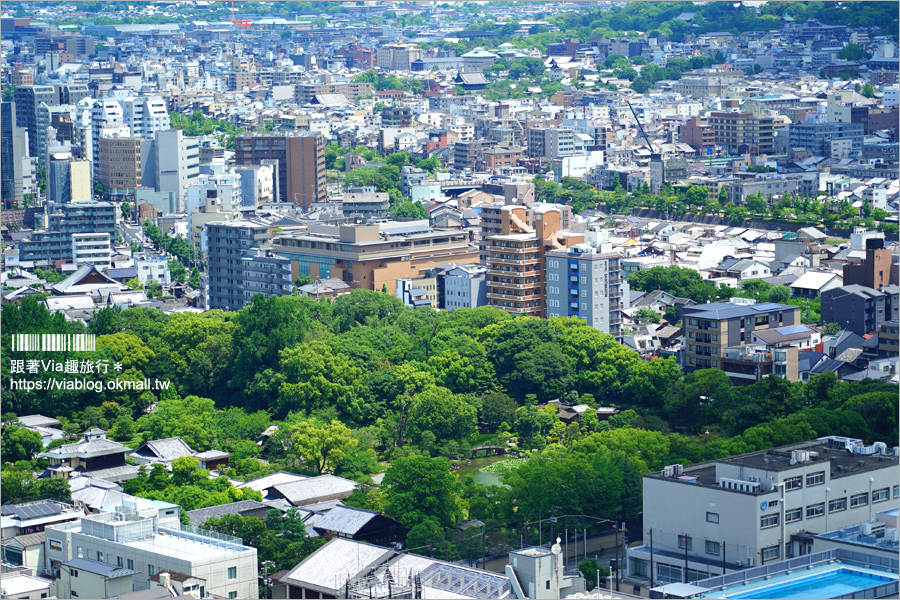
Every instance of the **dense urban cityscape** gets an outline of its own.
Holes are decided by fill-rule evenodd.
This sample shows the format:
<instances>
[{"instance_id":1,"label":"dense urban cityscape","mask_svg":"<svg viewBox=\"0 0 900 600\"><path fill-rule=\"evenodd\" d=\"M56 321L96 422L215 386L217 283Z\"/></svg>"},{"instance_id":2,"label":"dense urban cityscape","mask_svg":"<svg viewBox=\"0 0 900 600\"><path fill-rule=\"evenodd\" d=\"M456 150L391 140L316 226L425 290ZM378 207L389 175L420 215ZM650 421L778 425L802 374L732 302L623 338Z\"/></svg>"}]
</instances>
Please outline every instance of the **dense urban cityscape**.
<instances>
[{"instance_id":1,"label":"dense urban cityscape","mask_svg":"<svg viewBox=\"0 0 900 600\"><path fill-rule=\"evenodd\" d=\"M0 509L0 599L435 598L892 598L900 594L900 402L900 207L898 2L714 2L114 1L5 1L0 9L2 309L2 505Z\"/></svg>"}]
</instances>

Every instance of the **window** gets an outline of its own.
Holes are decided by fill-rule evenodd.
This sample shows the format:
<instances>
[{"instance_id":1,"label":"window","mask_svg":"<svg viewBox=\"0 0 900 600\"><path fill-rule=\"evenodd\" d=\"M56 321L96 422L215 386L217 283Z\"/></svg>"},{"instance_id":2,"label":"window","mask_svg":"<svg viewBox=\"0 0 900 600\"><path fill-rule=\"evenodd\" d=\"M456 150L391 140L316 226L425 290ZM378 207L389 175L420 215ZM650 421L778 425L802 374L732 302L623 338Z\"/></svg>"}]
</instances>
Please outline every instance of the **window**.
<instances>
[{"instance_id":1,"label":"window","mask_svg":"<svg viewBox=\"0 0 900 600\"><path fill-rule=\"evenodd\" d=\"M237 592L233 591L228 593L228 598L231 599L237 598Z\"/></svg>"},{"instance_id":2,"label":"window","mask_svg":"<svg viewBox=\"0 0 900 600\"><path fill-rule=\"evenodd\" d=\"M545 586L546 586L545 589L549 590L550 588L550 582L551 581L547 580Z\"/></svg>"},{"instance_id":3,"label":"window","mask_svg":"<svg viewBox=\"0 0 900 600\"><path fill-rule=\"evenodd\" d=\"M706 515L706 521L712 523L719 523L719 513L707 512Z\"/></svg>"},{"instance_id":4,"label":"window","mask_svg":"<svg viewBox=\"0 0 900 600\"><path fill-rule=\"evenodd\" d=\"M807 487L823 484L825 480L825 475L824 471L814 473L806 475L806 483Z\"/></svg>"},{"instance_id":5,"label":"window","mask_svg":"<svg viewBox=\"0 0 900 600\"><path fill-rule=\"evenodd\" d=\"M151 577L155 574L155 567L152 565L148 564L147 569L148 567L148 576L152 576Z\"/></svg>"},{"instance_id":6,"label":"window","mask_svg":"<svg viewBox=\"0 0 900 600\"><path fill-rule=\"evenodd\" d=\"M776 514L766 515L762 516L760 520L760 528L763 529L777 526L779 523L779 516L776 512Z\"/></svg>"},{"instance_id":7,"label":"window","mask_svg":"<svg viewBox=\"0 0 900 600\"><path fill-rule=\"evenodd\" d=\"M802 476L798 476L785 479L785 490L790 490L801 489L803 486L803 480Z\"/></svg>"},{"instance_id":8,"label":"window","mask_svg":"<svg viewBox=\"0 0 900 600\"><path fill-rule=\"evenodd\" d=\"M798 521L803 518L803 511L798 508L791 508L793 509L784 511L784 523L793 523L794 521Z\"/></svg>"},{"instance_id":9,"label":"window","mask_svg":"<svg viewBox=\"0 0 900 600\"><path fill-rule=\"evenodd\" d=\"M719 555L720 551L720 545L717 541L706 540L705 543L706 554Z\"/></svg>"},{"instance_id":10,"label":"window","mask_svg":"<svg viewBox=\"0 0 900 600\"><path fill-rule=\"evenodd\" d=\"M851 496L850 500L850 504L851 508L859 506L863 506L868 504L868 493L862 493Z\"/></svg>"},{"instance_id":11,"label":"window","mask_svg":"<svg viewBox=\"0 0 900 600\"><path fill-rule=\"evenodd\" d=\"M133 559L127 559L126 564L128 569L133 570L134 568L134 564Z\"/></svg>"},{"instance_id":12,"label":"window","mask_svg":"<svg viewBox=\"0 0 900 600\"><path fill-rule=\"evenodd\" d=\"M99 562L103 562L103 552L101 551L97 551L97 561Z\"/></svg>"},{"instance_id":13,"label":"window","mask_svg":"<svg viewBox=\"0 0 900 600\"><path fill-rule=\"evenodd\" d=\"M76 578L79 576L78 571L75 569L71 569L70 572L70 576Z\"/></svg>"},{"instance_id":14,"label":"window","mask_svg":"<svg viewBox=\"0 0 900 600\"><path fill-rule=\"evenodd\" d=\"M50 539L49 542L49 546L51 550L57 550L61 551L62 549L62 542L58 540Z\"/></svg>"},{"instance_id":15,"label":"window","mask_svg":"<svg viewBox=\"0 0 900 600\"><path fill-rule=\"evenodd\" d=\"M237 577L237 571L236 567L229 567L228 570L228 579L236 579Z\"/></svg>"},{"instance_id":16,"label":"window","mask_svg":"<svg viewBox=\"0 0 900 600\"><path fill-rule=\"evenodd\" d=\"M779 557L779 546L773 546L768 548L764 548L762 551L762 560L764 561L776 559Z\"/></svg>"},{"instance_id":17,"label":"window","mask_svg":"<svg viewBox=\"0 0 900 600\"><path fill-rule=\"evenodd\" d=\"M829 501L828 508L829 513L839 512L847 509L847 501L846 497Z\"/></svg>"},{"instance_id":18,"label":"window","mask_svg":"<svg viewBox=\"0 0 900 600\"><path fill-rule=\"evenodd\" d=\"M819 503L807 506L806 511L806 519L817 517L823 515L825 510L824 507L824 503Z\"/></svg>"},{"instance_id":19,"label":"window","mask_svg":"<svg viewBox=\"0 0 900 600\"><path fill-rule=\"evenodd\" d=\"M900 497L900 485L894 485L893 488L893 498L897 498Z\"/></svg>"},{"instance_id":20,"label":"window","mask_svg":"<svg viewBox=\"0 0 900 600\"><path fill-rule=\"evenodd\" d=\"M678 537L678 545L679 549L683 549L692 550L692 539L690 536L680 535Z\"/></svg>"},{"instance_id":21,"label":"window","mask_svg":"<svg viewBox=\"0 0 900 600\"><path fill-rule=\"evenodd\" d=\"M874 490L872 494L872 502L874 503L889 500L889 488L881 488L883 489Z\"/></svg>"}]
</instances>

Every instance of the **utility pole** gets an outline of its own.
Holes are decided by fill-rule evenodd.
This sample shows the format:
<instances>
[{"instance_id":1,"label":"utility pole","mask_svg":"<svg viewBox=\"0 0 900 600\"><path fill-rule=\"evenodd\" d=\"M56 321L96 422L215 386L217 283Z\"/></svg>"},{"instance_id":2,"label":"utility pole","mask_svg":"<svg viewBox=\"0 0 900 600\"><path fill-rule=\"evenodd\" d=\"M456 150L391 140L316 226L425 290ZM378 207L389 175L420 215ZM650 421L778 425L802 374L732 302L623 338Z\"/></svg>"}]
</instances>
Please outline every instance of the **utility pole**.
<instances>
[{"instance_id":1,"label":"utility pole","mask_svg":"<svg viewBox=\"0 0 900 600\"><path fill-rule=\"evenodd\" d=\"M616 540L615 541L616 545L615 552L615 569L616 591L619 592L619 531L618 524L614 522Z\"/></svg>"},{"instance_id":2,"label":"utility pole","mask_svg":"<svg viewBox=\"0 0 900 600\"><path fill-rule=\"evenodd\" d=\"M655 568L653 554L653 532L651 527L648 533L650 542L650 589L654 588L654 580Z\"/></svg>"},{"instance_id":3,"label":"utility pole","mask_svg":"<svg viewBox=\"0 0 900 600\"><path fill-rule=\"evenodd\" d=\"M723 577L726 573L726 558L725 553L726 549L725 547L725 543L724 540L721 544L722 555L722 559Z\"/></svg>"}]
</instances>

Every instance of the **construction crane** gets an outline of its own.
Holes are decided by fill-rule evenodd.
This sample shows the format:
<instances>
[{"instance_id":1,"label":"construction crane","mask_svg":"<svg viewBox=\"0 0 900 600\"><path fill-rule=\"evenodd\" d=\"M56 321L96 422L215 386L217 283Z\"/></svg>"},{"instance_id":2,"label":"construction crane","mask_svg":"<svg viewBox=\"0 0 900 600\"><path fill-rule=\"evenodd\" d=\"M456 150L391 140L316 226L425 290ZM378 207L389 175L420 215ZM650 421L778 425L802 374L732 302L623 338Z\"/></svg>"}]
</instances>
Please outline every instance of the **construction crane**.
<instances>
[{"instance_id":1,"label":"construction crane","mask_svg":"<svg viewBox=\"0 0 900 600\"><path fill-rule=\"evenodd\" d=\"M639 130L646 142L651 155L654 154L654 150L652 146L649 138L645 132L632 105L630 103L629 99L626 98L625 101L634 116Z\"/></svg>"},{"instance_id":2,"label":"construction crane","mask_svg":"<svg viewBox=\"0 0 900 600\"><path fill-rule=\"evenodd\" d=\"M232 0L231 6L232 18L232 23L238 27L249 31L249 27L252 22L251 20L240 20L236 19L234 5L234 1Z\"/></svg>"},{"instance_id":3,"label":"construction crane","mask_svg":"<svg viewBox=\"0 0 900 600\"><path fill-rule=\"evenodd\" d=\"M632 113L635 119L640 132L647 144L651 157L651 174L652 172L652 162L661 162L661 155L655 152L650 140L638 118L636 112L628 99L626 97L625 101ZM664 165L660 172L661 174L661 186L665 186L665 170Z\"/></svg>"}]
</instances>

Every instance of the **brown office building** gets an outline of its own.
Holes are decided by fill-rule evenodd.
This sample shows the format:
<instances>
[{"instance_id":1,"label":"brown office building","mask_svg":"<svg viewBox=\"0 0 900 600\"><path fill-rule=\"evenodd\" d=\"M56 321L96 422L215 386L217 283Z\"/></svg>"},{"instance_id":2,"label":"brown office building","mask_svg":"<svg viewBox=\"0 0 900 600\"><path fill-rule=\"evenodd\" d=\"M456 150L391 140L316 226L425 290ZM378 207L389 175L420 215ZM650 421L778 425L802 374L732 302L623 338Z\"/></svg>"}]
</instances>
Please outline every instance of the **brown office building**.
<instances>
[{"instance_id":1,"label":"brown office building","mask_svg":"<svg viewBox=\"0 0 900 600\"><path fill-rule=\"evenodd\" d=\"M890 249L884 248L884 240L879 238L866 240L866 257L863 263L857 264L844 264L843 269L843 285L847 286L856 284L879 290L891 284L900 284L900 279L898 271L898 265L892 263L892 254Z\"/></svg>"},{"instance_id":2,"label":"brown office building","mask_svg":"<svg viewBox=\"0 0 900 600\"><path fill-rule=\"evenodd\" d=\"M314 280L336 278L348 283L351 287L379 291L385 284L390 293L395 293L397 279L415 278L445 262L464 264L478 262L478 250L469 245L469 234L464 230L433 230L425 220L406 222L394 222L360 225L338 225L310 224L308 233L277 237L272 244L275 255L291 260L291 280L306 274Z\"/></svg>"},{"instance_id":3,"label":"brown office building","mask_svg":"<svg viewBox=\"0 0 900 600\"><path fill-rule=\"evenodd\" d=\"M141 185L141 138L125 137L118 137L104 138L100 137L99 142L99 159L98 178L107 191L118 190L133 190Z\"/></svg>"},{"instance_id":4,"label":"brown office building","mask_svg":"<svg viewBox=\"0 0 900 600\"><path fill-rule=\"evenodd\" d=\"M773 154L775 149L774 142L774 117L762 115L758 116L750 113L714 112L709 115L709 123L715 132L715 141L719 146L724 146L729 154L734 155L741 153L760 154Z\"/></svg>"},{"instance_id":5,"label":"brown office building","mask_svg":"<svg viewBox=\"0 0 900 600\"><path fill-rule=\"evenodd\" d=\"M693 117L679 127L680 141L689 145L699 152L706 152L706 149L714 147L715 143L715 132L712 126L708 124L704 124L700 117Z\"/></svg>"},{"instance_id":6,"label":"brown office building","mask_svg":"<svg viewBox=\"0 0 900 600\"><path fill-rule=\"evenodd\" d=\"M278 160L278 201L294 204L306 211L313 203L326 200L326 190L324 148L324 138L316 132L306 132L298 135L278 135L238 136L235 141L235 162L238 166L262 164L262 160Z\"/></svg>"},{"instance_id":7,"label":"brown office building","mask_svg":"<svg viewBox=\"0 0 900 600\"><path fill-rule=\"evenodd\" d=\"M585 241L583 234L572 234L562 229L562 213L559 206L541 204L534 207L534 228L526 224L526 207L519 205L504 206L501 210L501 234L486 237L489 253L488 260L487 295L490 305L500 308L514 315L546 316L545 298L546 266L545 256L548 251L565 249Z\"/></svg>"}]
</instances>

